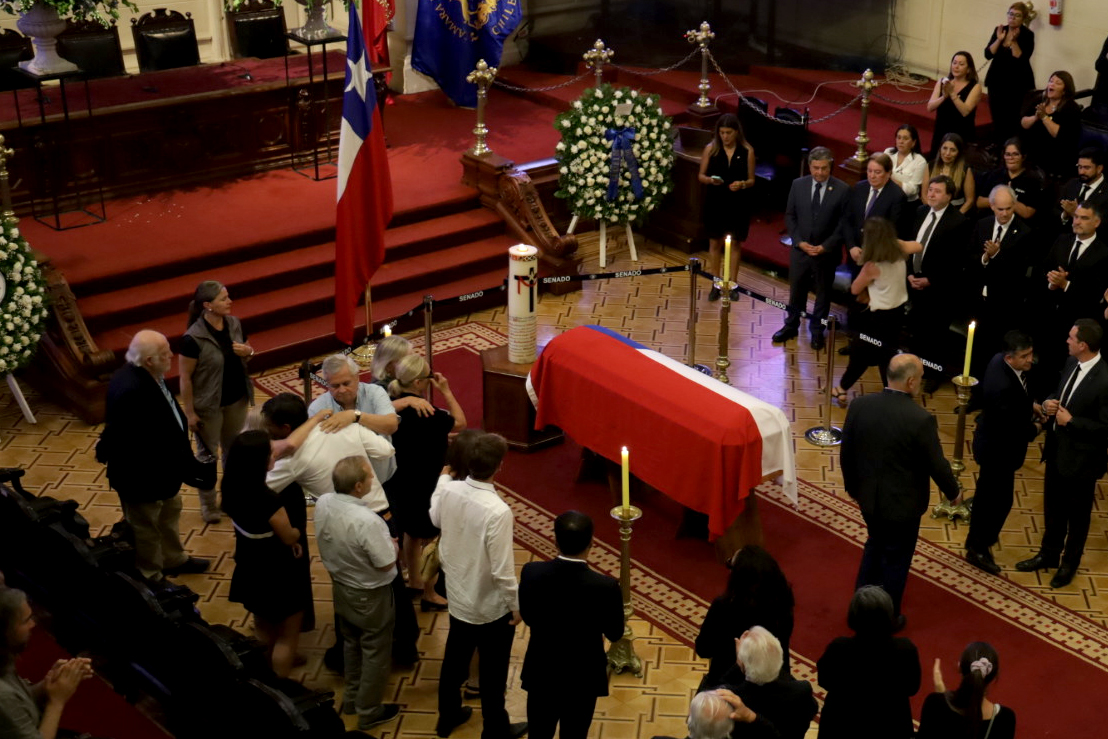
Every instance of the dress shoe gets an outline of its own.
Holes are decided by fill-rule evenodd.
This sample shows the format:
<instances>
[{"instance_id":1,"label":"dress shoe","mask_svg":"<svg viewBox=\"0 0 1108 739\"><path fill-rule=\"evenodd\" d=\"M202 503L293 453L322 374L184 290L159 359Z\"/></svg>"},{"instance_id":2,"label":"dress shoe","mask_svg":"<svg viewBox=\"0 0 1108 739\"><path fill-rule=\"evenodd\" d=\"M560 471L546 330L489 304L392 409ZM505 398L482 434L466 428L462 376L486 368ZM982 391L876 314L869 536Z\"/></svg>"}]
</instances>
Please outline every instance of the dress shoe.
<instances>
[{"instance_id":1,"label":"dress shoe","mask_svg":"<svg viewBox=\"0 0 1108 739\"><path fill-rule=\"evenodd\" d=\"M336 643L327 649L324 654L323 663L327 669L340 675L344 675L344 651L341 643Z\"/></svg>"},{"instance_id":2,"label":"dress shoe","mask_svg":"<svg viewBox=\"0 0 1108 739\"><path fill-rule=\"evenodd\" d=\"M472 717L473 711L472 707L468 706L463 706L454 720L450 721L440 717L436 725L436 735L441 738L449 737L452 731L459 726L465 723Z\"/></svg>"},{"instance_id":3,"label":"dress shoe","mask_svg":"<svg viewBox=\"0 0 1108 739\"><path fill-rule=\"evenodd\" d=\"M376 718L359 720L358 725L358 729L364 730L383 723L393 720L400 713L400 705L390 703L386 703L382 705L382 712Z\"/></svg>"},{"instance_id":4,"label":"dress shoe","mask_svg":"<svg viewBox=\"0 0 1108 739\"><path fill-rule=\"evenodd\" d=\"M515 723L510 723L508 734L509 739L517 739L527 733L528 729L528 722L519 722Z\"/></svg>"},{"instance_id":5,"label":"dress shoe","mask_svg":"<svg viewBox=\"0 0 1108 739\"><path fill-rule=\"evenodd\" d=\"M1047 569L1052 569L1058 566L1058 561L1049 561L1040 554L1036 555L1028 559L1016 563L1015 570L1022 572L1032 572Z\"/></svg>"},{"instance_id":6,"label":"dress shoe","mask_svg":"<svg viewBox=\"0 0 1108 739\"><path fill-rule=\"evenodd\" d=\"M738 287L730 289L729 298L732 301L737 301L740 297L741 294Z\"/></svg>"},{"instance_id":7,"label":"dress shoe","mask_svg":"<svg viewBox=\"0 0 1108 739\"><path fill-rule=\"evenodd\" d=\"M209 568L211 564L211 560L197 557L189 557L184 562L176 566L164 568L163 573L167 576L176 576L184 574L196 574L206 572Z\"/></svg>"},{"instance_id":8,"label":"dress shoe","mask_svg":"<svg viewBox=\"0 0 1108 739\"><path fill-rule=\"evenodd\" d=\"M772 343L782 343L799 335L796 328L785 325L772 335Z\"/></svg>"},{"instance_id":9,"label":"dress shoe","mask_svg":"<svg viewBox=\"0 0 1108 739\"><path fill-rule=\"evenodd\" d=\"M445 611L449 608L447 603L440 603L424 598L422 598L420 602L420 608L421 612L440 611Z\"/></svg>"},{"instance_id":10,"label":"dress shoe","mask_svg":"<svg viewBox=\"0 0 1108 739\"><path fill-rule=\"evenodd\" d=\"M968 563L977 568L990 574L997 575L1001 574L1001 569L995 562L990 554L976 551L971 549L966 549L965 558Z\"/></svg>"},{"instance_id":11,"label":"dress shoe","mask_svg":"<svg viewBox=\"0 0 1108 739\"><path fill-rule=\"evenodd\" d=\"M826 345L826 340L823 332L812 332L811 337L811 348L816 351L820 351L824 349Z\"/></svg>"},{"instance_id":12,"label":"dress shoe","mask_svg":"<svg viewBox=\"0 0 1108 739\"><path fill-rule=\"evenodd\" d=\"M708 298L707 298L709 302L714 302L719 300L721 296L721 292L718 286L713 285L708 294Z\"/></svg>"},{"instance_id":13,"label":"dress shoe","mask_svg":"<svg viewBox=\"0 0 1108 739\"><path fill-rule=\"evenodd\" d=\"M907 621L906 615L902 613L896 617L893 630L893 633L898 633L906 627Z\"/></svg>"},{"instance_id":14,"label":"dress shoe","mask_svg":"<svg viewBox=\"0 0 1108 739\"><path fill-rule=\"evenodd\" d=\"M1076 568L1066 564L1062 564L1050 582L1050 587L1055 589L1063 587L1071 583L1075 575Z\"/></svg>"},{"instance_id":15,"label":"dress shoe","mask_svg":"<svg viewBox=\"0 0 1108 739\"><path fill-rule=\"evenodd\" d=\"M840 356L849 356L851 352L851 346L848 344L839 348L837 351Z\"/></svg>"}]
</instances>

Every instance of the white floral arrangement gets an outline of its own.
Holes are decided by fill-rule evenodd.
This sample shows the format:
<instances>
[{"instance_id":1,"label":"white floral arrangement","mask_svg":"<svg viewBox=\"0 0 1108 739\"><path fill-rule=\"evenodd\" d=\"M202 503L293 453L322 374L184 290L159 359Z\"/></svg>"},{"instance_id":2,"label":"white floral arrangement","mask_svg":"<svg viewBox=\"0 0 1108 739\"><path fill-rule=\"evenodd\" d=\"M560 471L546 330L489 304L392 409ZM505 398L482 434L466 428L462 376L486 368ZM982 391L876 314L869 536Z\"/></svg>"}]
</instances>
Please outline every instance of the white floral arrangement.
<instances>
[{"instance_id":1,"label":"white floral arrangement","mask_svg":"<svg viewBox=\"0 0 1108 739\"><path fill-rule=\"evenodd\" d=\"M31 359L44 331L48 313L48 303L45 282L38 264L28 244L15 224L0 219L0 311L0 374L11 373L26 365Z\"/></svg>"},{"instance_id":2,"label":"white floral arrangement","mask_svg":"<svg viewBox=\"0 0 1108 739\"><path fill-rule=\"evenodd\" d=\"M662 113L659 96L646 94L630 88L614 88L609 83L586 90L569 110L558 115L554 125L563 138L555 147L560 173L557 197L568 200L571 212L579 217L619 224L639 222L659 204L672 187L670 172L674 159L671 119ZM619 161L613 164L613 147L617 142L630 148L617 153ZM613 171L618 171L617 185L610 188Z\"/></svg>"}]
</instances>

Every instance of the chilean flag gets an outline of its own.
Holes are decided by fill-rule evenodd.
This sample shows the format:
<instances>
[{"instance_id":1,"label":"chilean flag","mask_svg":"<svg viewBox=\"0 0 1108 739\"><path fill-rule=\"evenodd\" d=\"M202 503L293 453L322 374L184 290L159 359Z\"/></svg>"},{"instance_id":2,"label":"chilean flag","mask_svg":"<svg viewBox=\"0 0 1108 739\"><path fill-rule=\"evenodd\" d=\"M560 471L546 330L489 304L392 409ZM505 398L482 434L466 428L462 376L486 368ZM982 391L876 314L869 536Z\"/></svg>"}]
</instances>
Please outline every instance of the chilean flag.
<instances>
[{"instance_id":1,"label":"chilean flag","mask_svg":"<svg viewBox=\"0 0 1108 739\"><path fill-rule=\"evenodd\" d=\"M366 54L364 37L356 5L352 1L350 5L342 120L340 132L336 222L336 291L335 334L340 341L353 345L355 313L360 296L385 258L384 231L393 214L391 179L379 112L376 108L376 96Z\"/></svg>"}]
</instances>

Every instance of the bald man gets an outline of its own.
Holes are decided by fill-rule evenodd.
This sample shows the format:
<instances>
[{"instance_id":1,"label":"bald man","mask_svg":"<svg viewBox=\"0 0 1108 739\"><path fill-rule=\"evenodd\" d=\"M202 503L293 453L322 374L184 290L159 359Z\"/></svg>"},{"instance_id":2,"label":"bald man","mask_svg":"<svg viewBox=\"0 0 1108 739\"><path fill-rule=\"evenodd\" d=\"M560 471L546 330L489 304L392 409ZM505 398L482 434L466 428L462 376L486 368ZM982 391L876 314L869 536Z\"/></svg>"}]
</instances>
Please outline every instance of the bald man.
<instances>
[{"instance_id":1,"label":"bald man","mask_svg":"<svg viewBox=\"0 0 1108 739\"><path fill-rule=\"evenodd\" d=\"M902 354L894 357L889 364L887 388L881 393L864 395L850 404L843 430L841 465L846 490L858 503L867 525L868 534L855 586L880 585L892 598L900 629L906 621L901 611L901 602L917 540L921 517L929 506L930 480L934 480L944 495L957 504L962 501L958 484L944 455L938 435L936 419L914 401L922 384L923 364L916 355Z\"/></svg>"},{"instance_id":2,"label":"bald man","mask_svg":"<svg viewBox=\"0 0 1108 739\"><path fill-rule=\"evenodd\" d=\"M180 489L195 463L188 437L188 422L182 410L165 385L164 378L171 366L173 356L166 336L154 331L142 330L135 335L126 354L126 364L113 374L107 393L105 426L97 446L97 460L107 465L108 483L119 495L125 517L134 530L136 565L141 575L152 583L160 582L164 576L203 572L210 566L209 560L189 556L184 550L179 536L179 519L181 510Z\"/></svg>"}]
</instances>

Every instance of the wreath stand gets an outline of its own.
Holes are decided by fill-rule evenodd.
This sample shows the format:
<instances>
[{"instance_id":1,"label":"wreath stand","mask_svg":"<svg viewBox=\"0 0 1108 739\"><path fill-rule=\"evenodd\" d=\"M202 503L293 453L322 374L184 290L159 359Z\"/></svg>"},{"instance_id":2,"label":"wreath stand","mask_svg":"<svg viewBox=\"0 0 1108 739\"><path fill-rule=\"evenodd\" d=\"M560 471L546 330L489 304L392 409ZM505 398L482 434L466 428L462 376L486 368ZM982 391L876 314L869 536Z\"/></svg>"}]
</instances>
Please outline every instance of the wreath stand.
<instances>
[{"instance_id":1,"label":"wreath stand","mask_svg":"<svg viewBox=\"0 0 1108 739\"><path fill-rule=\"evenodd\" d=\"M607 222L603 220L598 221L599 229L599 267L602 268L606 267L607 259ZM639 261L635 242L630 222L625 222L624 225L630 253L631 260L637 262ZM573 234L579 219L576 214L572 216L567 232L567 235Z\"/></svg>"},{"instance_id":2,"label":"wreath stand","mask_svg":"<svg viewBox=\"0 0 1108 739\"><path fill-rule=\"evenodd\" d=\"M25 419L32 424L36 424L37 421L18 384L14 374L8 373L5 377L7 384L15 399Z\"/></svg>"}]
</instances>

